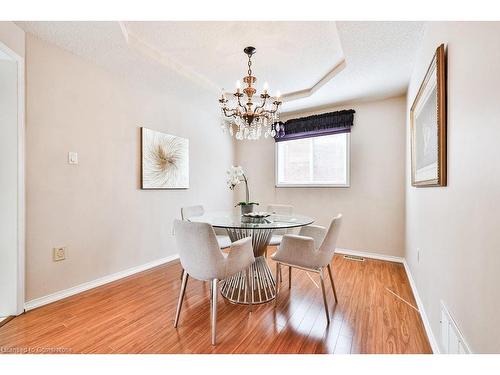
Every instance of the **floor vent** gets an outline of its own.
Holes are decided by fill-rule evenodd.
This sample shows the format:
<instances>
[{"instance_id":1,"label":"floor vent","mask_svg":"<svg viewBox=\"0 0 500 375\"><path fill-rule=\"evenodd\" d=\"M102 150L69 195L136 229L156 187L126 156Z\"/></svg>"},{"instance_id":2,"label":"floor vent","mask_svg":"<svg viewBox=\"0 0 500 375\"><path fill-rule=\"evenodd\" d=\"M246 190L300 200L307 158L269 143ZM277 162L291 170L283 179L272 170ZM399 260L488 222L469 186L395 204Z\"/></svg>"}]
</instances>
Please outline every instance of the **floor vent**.
<instances>
[{"instance_id":1,"label":"floor vent","mask_svg":"<svg viewBox=\"0 0 500 375\"><path fill-rule=\"evenodd\" d=\"M442 354L471 354L470 349L466 343L464 338L455 321L450 314L448 310L441 300L441 343L443 351Z\"/></svg>"},{"instance_id":2,"label":"floor vent","mask_svg":"<svg viewBox=\"0 0 500 375\"><path fill-rule=\"evenodd\" d=\"M344 258L348 260L351 260L360 262L364 262L366 260L362 257L353 255L344 255Z\"/></svg>"}]
</instances>

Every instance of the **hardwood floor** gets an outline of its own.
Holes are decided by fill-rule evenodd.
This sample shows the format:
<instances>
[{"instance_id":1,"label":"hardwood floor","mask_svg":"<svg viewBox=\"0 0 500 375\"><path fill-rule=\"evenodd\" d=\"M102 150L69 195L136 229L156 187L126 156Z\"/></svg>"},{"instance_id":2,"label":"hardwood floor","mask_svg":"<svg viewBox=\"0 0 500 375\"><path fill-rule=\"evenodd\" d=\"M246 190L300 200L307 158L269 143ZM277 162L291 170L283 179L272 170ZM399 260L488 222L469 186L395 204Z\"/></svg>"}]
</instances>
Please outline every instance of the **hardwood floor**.
<instances>
[{"instance_id":1,"label":"hardwood floor","mask_svg":"<svg viewBox=\"0 0 500 375\"><path fill-rule=\"evenodd\" d=\"M0 352L69 353L431 353L431 349L402 264L372 260L361 262L344 259L342 255L336 255L333 262L333 273L339 300L338 306L334 304L332 289L328 284L327 290L332 322L327 327L317 275L294 269L292 277L292 290L288 289L288 272L283 272L283 282L277 309L272 303L256 306L250 315L246 307L233 305L220 296L218 304L218 331L217 346L210 345L209 298L209 284L190 279L178 329L172 328L180 282L180 264L176 263L161 266L25 313L0 327Z\"/></svg>"}]
</instances>

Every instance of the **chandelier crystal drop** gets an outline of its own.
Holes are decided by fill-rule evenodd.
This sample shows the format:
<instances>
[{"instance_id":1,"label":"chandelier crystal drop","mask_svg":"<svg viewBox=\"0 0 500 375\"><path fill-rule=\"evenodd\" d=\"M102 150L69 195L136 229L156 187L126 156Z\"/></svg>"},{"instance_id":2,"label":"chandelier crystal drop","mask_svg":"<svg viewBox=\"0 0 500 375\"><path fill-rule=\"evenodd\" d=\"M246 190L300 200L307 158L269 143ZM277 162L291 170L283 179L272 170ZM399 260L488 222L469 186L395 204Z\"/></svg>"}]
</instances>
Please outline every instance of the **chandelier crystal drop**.
<instances>
[{"instance_id":1,"label":"chandelier crystal drop","mask_svg":"<svg viewBox=\"0 0 500 375\"><path fill-rule=\"evenodd\" d=\"M229 100L223 89L219 101L222 114L222 122L221 127L224 132L229 132L229 134L239 140L247 139L250 140L258 140L262 135L266 138L279 136L280 132L279 117L279 110L282 103L279 92L272 98L268 93L268 88L267 81L264 85L262 94L256 96L257 90L255 89L256 77L252 75L252 56L257 50L253 47L245 47L244 52L248 57L248 67L247 76L243 77L245 87L241 90L241 83L237 80L236 87L236 91Z\"/></svg>"}]
</instances>

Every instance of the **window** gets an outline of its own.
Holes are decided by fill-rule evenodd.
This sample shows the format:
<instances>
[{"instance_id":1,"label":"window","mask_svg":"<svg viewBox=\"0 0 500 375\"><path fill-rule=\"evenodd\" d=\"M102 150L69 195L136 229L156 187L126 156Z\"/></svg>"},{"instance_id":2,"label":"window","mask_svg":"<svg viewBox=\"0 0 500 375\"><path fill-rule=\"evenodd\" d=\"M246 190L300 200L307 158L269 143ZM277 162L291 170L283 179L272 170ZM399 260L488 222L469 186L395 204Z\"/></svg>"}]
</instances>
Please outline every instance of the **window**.
<instances>
[{"instance_id":1,"label":"window","mask_svg":"<svg viewBox=\"0 0 500 375\"><path fill-rule=\"evenodd\" d=\"M276 142L276 187L349 187L349 139L350 133L338 133L336 134Z\"/></svg>"}]
</instances>

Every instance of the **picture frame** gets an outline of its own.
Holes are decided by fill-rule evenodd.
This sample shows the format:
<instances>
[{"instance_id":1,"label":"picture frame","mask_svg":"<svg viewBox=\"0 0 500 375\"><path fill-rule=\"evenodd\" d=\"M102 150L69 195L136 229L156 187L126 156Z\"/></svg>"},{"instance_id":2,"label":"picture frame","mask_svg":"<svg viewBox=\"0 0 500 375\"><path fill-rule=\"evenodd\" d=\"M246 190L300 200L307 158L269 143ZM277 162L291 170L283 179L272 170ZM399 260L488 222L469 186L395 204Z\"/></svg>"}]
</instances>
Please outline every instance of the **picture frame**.
<instances>
[{"instance_id":1,"label":"picture frame","mask_svg":"<svg viewBox=\"0 0 500 375\"><path fill-rule=\"evenodd\" d=\"M410 110L411 156L411 182L413 187L428 187L447 186L447 125L446 88L447 82L445 45L441 44L436 50L431 62Z\"/></svg>"},{"instance_id":2,"label":"picture frame","mask_svg":"<svg viewBox=\"0 0 500 375\"><path fill-rule=\"evenodd\" d=\"M184 138L141 127L141 189L146 190L181 189L189 189L189 140Z\"/></svg>"}]
</instances>

